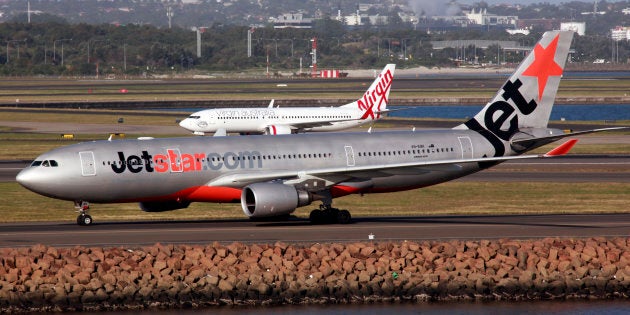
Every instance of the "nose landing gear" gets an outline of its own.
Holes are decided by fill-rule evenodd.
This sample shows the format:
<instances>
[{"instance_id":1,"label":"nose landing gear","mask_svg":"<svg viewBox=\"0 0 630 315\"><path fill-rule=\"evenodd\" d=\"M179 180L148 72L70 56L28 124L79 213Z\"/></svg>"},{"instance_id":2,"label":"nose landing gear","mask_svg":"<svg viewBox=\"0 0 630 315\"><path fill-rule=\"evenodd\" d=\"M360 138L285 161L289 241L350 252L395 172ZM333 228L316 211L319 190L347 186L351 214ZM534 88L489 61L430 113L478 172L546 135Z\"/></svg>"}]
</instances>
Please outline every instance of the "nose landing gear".
<instances>
[{"instance_id":1,"label":"nose landing gear","mask_svg":"<svg viewBox=\"0 0 630 315\"><path fill-rule=\"evenodd\" d=\"M84 201L75 201L75 208L79 214L77 218L77 224L81 226L87 226L92 224L93 222L92 217L88 214L87 213L89 209L89 203Z\"/></svg>"}]
</instances>

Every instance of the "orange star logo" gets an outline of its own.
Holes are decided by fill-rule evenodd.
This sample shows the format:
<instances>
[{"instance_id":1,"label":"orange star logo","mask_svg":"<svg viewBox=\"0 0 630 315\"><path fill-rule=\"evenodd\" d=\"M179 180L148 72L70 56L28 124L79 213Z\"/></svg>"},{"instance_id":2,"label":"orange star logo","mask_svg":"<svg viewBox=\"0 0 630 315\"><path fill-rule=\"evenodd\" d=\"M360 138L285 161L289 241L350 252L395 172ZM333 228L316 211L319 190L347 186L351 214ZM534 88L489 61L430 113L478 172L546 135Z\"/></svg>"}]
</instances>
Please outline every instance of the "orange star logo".
<instances>
[{"instance_id":1,"label":"orange star logo","mask_svg":"<svg viewBox=\"0 0 630 315\"><path fill-rule=\"evenodd\" d=\"M534 49L534 56L535 60L530 65L522 74L525 76L532 76L537 77L538 87L538 100L540 101L542 97L549 77L552 76L558 76L562 75L563 69L554 60L559 38L559 33L545 49L539 43Z\"/></svg>"}]
</instances>

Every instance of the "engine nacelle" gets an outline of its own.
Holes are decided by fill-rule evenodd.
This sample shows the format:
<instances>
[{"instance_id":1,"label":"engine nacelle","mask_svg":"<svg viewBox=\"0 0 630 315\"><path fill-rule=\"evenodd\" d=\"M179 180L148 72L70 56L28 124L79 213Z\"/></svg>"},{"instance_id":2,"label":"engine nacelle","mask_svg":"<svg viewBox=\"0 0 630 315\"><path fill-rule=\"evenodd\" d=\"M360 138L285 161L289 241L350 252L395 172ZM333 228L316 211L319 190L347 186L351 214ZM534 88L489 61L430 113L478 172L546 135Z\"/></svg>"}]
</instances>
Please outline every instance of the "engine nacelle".
<instances>
[{"instance_id":1,"label":"engine nacelle","mask_svg":"<svg viewBox=\"0 0 630 315\"><path fill-rule=\"evenodd\" d=\"M292 130L289 126L283 125L270 125L265 128L265 134L270 135L290 134L292 134Z\"/></svg>"},{"instance_id":2,"label":"engine nacelle","mask_svg":"<svg viewBox=\"0 0 630 315\"><path fill-rule=\"evenodd\" d=\"M254 183L243 188L241 196L241 203L244 213L249 217L254 218L278 216L292 213L298 207L310 204L313 200L310 194L305 191L298 191L295 187L287 185L274 183Z\"/></svg>"},{"instance_id":3,"label":"engine nacelle","mask_svg":"<svg viewBox=\"0 0 630 315\"><path fill-rule=\"evenodd\" d=\"M190 202L181 202L172 200L174 201L152 202L140 202L139 204L141 209L146 212L162 212L175 210L179 209L186 208L190 205Z\"/></svg>"}]
</instances>

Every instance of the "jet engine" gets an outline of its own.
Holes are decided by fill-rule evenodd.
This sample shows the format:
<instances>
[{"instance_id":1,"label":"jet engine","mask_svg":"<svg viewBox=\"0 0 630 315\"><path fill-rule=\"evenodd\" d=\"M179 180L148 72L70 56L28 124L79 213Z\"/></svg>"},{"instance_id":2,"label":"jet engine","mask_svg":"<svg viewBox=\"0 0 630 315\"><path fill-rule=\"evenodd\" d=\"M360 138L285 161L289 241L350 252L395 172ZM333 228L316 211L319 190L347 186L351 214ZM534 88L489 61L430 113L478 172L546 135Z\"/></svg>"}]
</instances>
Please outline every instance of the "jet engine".
<instances>
[{"instance_id":1,"label":"jet engine","mask_svg":"<svg viewBox=\"0 0 630 315\"><path fill-rule=\"evenodd\" d=\"M275 183L255 183L245 187L242 191L241 198L241 203L244 213L251 218L256 218L278 216L292 213L298 207L310 204L313 200L312 196L308 192L298 190L292 186Z\"/></svg>"},{"instance_id":2,"label":"jet engine","mask_svg":"<svg viewBox=\"0 0 630 315\"><path fill-rule=\"evenodd\" d=\"M265 128L265 134L270 135L290 134L292 133L292 129L288 126L284 125L270 125Z\"/></svg>"},{"instance_id":3,"label":"jet engine","mask_svg":"<svg viewBox=\"0 0 630 315\"><path fill-rule=\"evenodd\" d=\"M174 201L152 202L140 202L140 207L142 211L149 212L162 212L175 210L179 209L186 208L190 205L190 202L181 202L173 200Z\"/></svg>"}]
</instances>

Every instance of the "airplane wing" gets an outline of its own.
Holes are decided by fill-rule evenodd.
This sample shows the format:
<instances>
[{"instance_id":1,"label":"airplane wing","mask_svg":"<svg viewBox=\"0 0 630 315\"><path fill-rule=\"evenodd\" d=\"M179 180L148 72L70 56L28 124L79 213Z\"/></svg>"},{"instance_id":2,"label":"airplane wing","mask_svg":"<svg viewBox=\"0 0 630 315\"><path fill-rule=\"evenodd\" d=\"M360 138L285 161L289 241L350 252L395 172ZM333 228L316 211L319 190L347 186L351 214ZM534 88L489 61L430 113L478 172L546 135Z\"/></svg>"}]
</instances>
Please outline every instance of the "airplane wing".
<instances>
[{"instance_id":1,"label":"airplane wing","mask_svg":"<svg viewBox=\"0 0 630 315\"><path fill-rule=\"evenodd\" d=\"M558 135L554 135L546 137L541 137L518 139L512 139L511 142L514 145L521 145L525 147L531 147L538 143L549 143L563 138L592 133L605 131L626 130L630 129L630 127L611 127L607 128L604 128L588 130L576 132L572 132Z\"/></svg>"},{"instance_id":2,"label":"airplane wing","mask_svg":"<svg viewBox=\"0 0 630 315\"><path fill-rule=\"evenodd\" d=\"M306 169L301 171L289 170L241 173L228 175L214 179L206 184L206 186L216 186L241 188L253 183L280 180L290 183L310 179L323 179L328 187L338 183L355 179L360 179L398 175L407 175L422 174L435 171L446 171L461 168L461 164L467 163L492 162L501 162L512 160L555 157L566 154L576 143L578 139L571 139L543 155L529 155L459 159L432 161L423 161L392 164L360 166L350 166L313 169ZM324 187L316 187L320 189Z\"/></svg>"},{"instance_id":3,"label":"airplane wing","mask_svg":"<svg viewBox=\"0 0 630 315\"><path fill-rule=\"evenodd\" d=\"M346 118L342 119L331 119L324 121L315 122L293 123L283 125L291 129L303 130L304 129L317 127L330 126L337 122L353 121L358 120L355 118ZM268 127L264 129L266 129L270 126L266 126Z\"/></svg>"}]
</instances>

